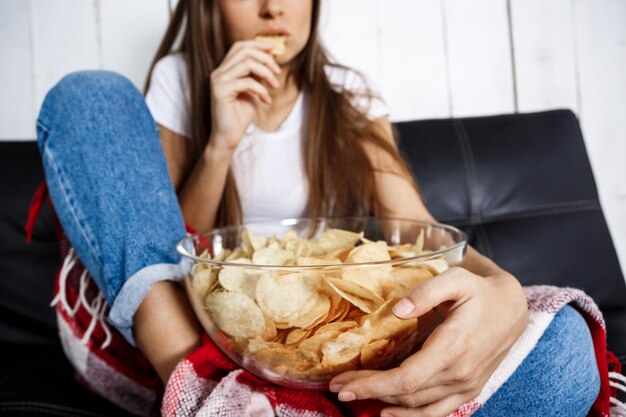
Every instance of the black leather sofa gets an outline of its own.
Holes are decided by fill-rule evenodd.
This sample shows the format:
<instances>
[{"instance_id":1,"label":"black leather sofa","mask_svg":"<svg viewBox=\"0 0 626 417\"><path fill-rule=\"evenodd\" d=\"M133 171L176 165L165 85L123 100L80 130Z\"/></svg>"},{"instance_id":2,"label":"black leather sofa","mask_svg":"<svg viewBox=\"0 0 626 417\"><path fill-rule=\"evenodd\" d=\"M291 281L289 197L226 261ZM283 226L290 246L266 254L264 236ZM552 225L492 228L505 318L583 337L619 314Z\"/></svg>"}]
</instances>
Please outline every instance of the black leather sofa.
<instances>
[{"instance_id":1,"label":"black leather sofa","mask_svg":"<svg viewBox=\"0 0 626 417\"><path fill-rule=\"evenodd\" d=\"M609 349L626 365L626 286L598 199L595 185L577 119L571 111L561 110L539 113L397 123L402 149L417 178L427 205L440 221L458 226L468 234L471 244L513 273L526 285L549 284L581 288L588 292L601 307L607 321ZM32 142L0 142L0 371L0 415L123 416L127 414L87 391L75 382L70 365L63 356L57 336L55 320L50 304L54 277L60 261L51 207L45 206L36 225L31 246L26 244L23 230L31 197L43 178L36 145Z\"/></svg>"}]
</instances>

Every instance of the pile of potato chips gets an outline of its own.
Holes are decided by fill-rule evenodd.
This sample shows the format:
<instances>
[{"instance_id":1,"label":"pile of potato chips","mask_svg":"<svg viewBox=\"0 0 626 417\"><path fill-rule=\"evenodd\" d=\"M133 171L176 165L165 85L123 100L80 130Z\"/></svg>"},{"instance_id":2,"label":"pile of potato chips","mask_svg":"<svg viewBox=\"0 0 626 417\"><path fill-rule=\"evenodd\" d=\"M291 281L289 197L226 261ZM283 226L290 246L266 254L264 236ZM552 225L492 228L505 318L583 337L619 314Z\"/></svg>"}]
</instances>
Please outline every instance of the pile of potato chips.
<instances>
[{"instance_id":1,"label":"pile of potato chips","mask_svg":"<svg viewBox=\"0 0 626 417\"><path fill-rule=\"evenodd\" d=\"M326 381L341 372L352 369L379 369L391 366L404 358L414 350L417 338L417 319L401 320L392 313L392 307L418 283L446 270L449 264L443 259L437 258L416 262L402 260L429 252L423 250L423 232L414 244L388 246L385 241L368 241L362 234L338 229L328 229L314 239L302 239L292 230L281 238L257 236L247 229L242 234L243 245L232 250L224 250L211 260L225 261L230 265L201 262L195 264L191 273L193 291L201 299L213 322L225 335L236 352L256 367L277 374L308 381ZM211 255L206 251L200 256L211 259Z\"/></svg>"}]
</instances>

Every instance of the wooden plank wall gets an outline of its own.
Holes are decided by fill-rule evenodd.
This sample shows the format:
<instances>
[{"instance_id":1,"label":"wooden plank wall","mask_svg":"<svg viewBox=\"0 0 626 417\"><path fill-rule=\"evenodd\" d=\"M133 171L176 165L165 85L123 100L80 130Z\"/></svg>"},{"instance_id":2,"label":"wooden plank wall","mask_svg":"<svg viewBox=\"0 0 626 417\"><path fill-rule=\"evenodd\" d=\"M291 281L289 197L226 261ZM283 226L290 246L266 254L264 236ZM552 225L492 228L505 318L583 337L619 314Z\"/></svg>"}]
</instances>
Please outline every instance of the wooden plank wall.
<instances>
[{"instance_id":1,"label":"wooden plank wall","mask_svg":"<svg viewBox=\"0 0 626 417\"><path fill-rule=\"evenodd\" d=\"M533 111L565 107L574 110L579 116L604 209L622 264L626 268L626 0L328 0L323 3L322 36L333 56L342 63L361 69L373 79L389 105L393 120L401 120ZM171 0L1 0L0 5L0 140L20 139L33 140L36 114L46 91L66 73L81 69L110 69L126 75L140 88L169 16Z\"/></svg>"}]
</instances>

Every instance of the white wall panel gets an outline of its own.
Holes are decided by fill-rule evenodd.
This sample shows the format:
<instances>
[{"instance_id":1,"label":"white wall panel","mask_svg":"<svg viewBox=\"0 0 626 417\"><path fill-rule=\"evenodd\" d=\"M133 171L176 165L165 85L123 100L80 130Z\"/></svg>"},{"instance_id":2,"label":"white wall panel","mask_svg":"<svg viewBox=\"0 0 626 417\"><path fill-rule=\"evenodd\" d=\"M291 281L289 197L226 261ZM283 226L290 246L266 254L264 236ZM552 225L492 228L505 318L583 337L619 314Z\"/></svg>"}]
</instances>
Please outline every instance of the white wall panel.
<instances>
[{"instance_id":1,"label":"white wall panel","mask_svg":"<svg viewBox=\"0 0 626 417\"><path fill-rule=\"evenodd\" d=\"M511 0L512 26L518 106L518 110L523 112L557 108L568 108L578 111L576 76L574 22L571 0Z\"/></svg>"},{"instance_id":2,"label":"white wall panel","mask_svg":"<svg viewBox=\"0 0 626 417\"><path fill-rule=\"evenodd\" d=\"M391 117L394 121L450 116L450 105L446 69L446 60L444 52L444 37L441 4L439 0L397 0L392 3L382 2L379 10L381 78L376 81L390 109Z\"/></svg>"},{"instance_id":3,"label":"white wall panel","mask_svg":"<svg viewBox=\"0 0 626 417\"><path fill-rule=\"evenodd\" d=\"M579 112L587 146L607 219L623 266L626 271L626 79L626 0L329 0L324 2L321 26L322 37L330 51L340 62L363 70L377 84L390 107L392 120L487 114L569 107ZM168 17L168 0L0 0L0 140L35 137L35 118L44 95L63 75L75 70L101 68L112 69L129 77L138 87L142 87L149 62L165 29Z\"/></svg>"},{"instance_id":4,"label":"white wall panel","mask_svg":"<svg viewBox=\"0 0 626 417\"><path fill-rule=\"evenodd\" d=\"M35 105L38 110L47 91L65 75L74 71L88 69L98 69L100 65L97 37L97 31L94 1L78 0L30 0L32 5L33 48L35 76L34 84L35 92Z\"/></svg>"},{"instance_id":5,"label":"white wall panel","mask_svg":"<svg viewBox=\"0 0 626 417\"><path fill-rule=\"evenodd\" d=\"M626 272L626 0L574 0L577 34L581 92L582 124L587 146L600 194L601 200L621 261L622 268Z\"/></svg>"},{"instance_id":6,"label":"white wall panel","mask_svg":"<svg viewBox=\"0 0 626 417\"><path fill-rule=\"evenodd\" d=\"M103 68L121 73L130 79L139 89L143 88L149 65L165 32L169 18L169 8L167 0L100 0L99 5L101 31L100 36L102 48L102 62Z\"/></svg>"},{"instance_id":7,"label":"white wall panel","mask_svg":"<svg viewBox=\"0 0 626 417\"><path fill-rule=\"evenodd\" d=\"M0 4L0 139L31 139L35 136L34 113L31 52L30 45L30 21L29 2L24 0L2 0Z\"/></svg>"},{"instance_id":8,"label":"white wall panel","mask_svg":"<svg viewBox=\"0 0 626 417\"><path fill-rule=\"evenodd\" d=\"M381 70L378 13L378 0L333 0L324 2L323 4L320 26L321 37L330 54L341 64L350 66L362 71L375 80L380 79Z\"/></svg>"},{"instance_id":9,"label":"white wall panel","mask_svg":"<svg viewBox=\"0 0 626 417\"><path fill-rule=\"evenodd\" d=\"M454 116L480 115L511 112L515 111L510 42L506 0L442 0L444 5L451 92L452 96L452 111Z\"/></svg>"}]
</instances>

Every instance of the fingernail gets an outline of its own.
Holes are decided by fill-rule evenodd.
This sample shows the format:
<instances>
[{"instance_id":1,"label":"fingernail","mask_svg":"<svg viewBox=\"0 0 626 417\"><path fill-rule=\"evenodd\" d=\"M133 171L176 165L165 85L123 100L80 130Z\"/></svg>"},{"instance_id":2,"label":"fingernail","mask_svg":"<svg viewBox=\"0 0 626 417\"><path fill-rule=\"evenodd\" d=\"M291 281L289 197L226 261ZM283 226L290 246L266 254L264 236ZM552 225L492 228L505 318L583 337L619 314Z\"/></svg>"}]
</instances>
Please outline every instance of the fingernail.
<instances>
[{"instance_id":1,"label":"fingernail","mask_svg":"<svg viewBox=\"0 0 626 417\"><path fill-rule=\"evenodd\" d=\"M341 401L345 402L354 401L356 398L355 394L351 392L347 391L346 392L342 392L338 394L338 399Z\"/></svg>"},{"instance_id":2,"label":"fingernail","mask_svg":"<svg viewBox=\"0 0 626 417\"><path fill-rule=\"evenodd\" d=\"M329 389L332 392L338 392L342 388L344 384L338 383L332 383L334 384L330 384Z\"/></svg>"},{"instance_id":3,"label":"fingernail","mask_svg":"<svg viewBox=\"0 0 626 417\"><path fill-rule=\"evenodd\" d=\"M408 299L404 298L398 302L393 308L393 313L397 316L401 317L405 317L411 314L415 308L414 304Z\"/></svg>"}]
</instances>

